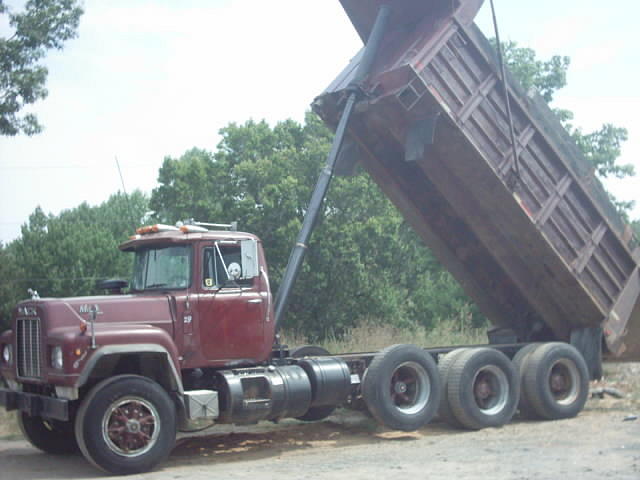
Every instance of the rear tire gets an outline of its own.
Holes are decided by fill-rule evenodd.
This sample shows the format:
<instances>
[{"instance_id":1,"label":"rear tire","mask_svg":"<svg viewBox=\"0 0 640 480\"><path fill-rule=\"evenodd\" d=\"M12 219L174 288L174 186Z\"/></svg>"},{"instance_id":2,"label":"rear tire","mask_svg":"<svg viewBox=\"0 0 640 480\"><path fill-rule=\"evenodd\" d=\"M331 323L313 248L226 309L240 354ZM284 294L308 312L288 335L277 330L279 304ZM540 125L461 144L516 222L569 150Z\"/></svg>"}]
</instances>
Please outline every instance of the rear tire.
<instances>
[{"instance_id":1,"label":"rear tire","mask_svg":"<svg viewBox=\"0 0 640 480\"><path fill-rule=\"evenodd\" d=\"M574 417L582 410L587 400L589 392L589 375L585 360L576 348L568 344L560 342L545 343L531 353L526 362L524 369L524 392L532 408L539 417L550 420Z\"/></svg>"},{"instance_id":2,"label":"rear tire","mask_svg":"<svg viewBox=\"0 0 640 480\"><path fill-rule=\"evenodd\" d=\"M337 407L329 405L331 406L323 406L311 407L305 414L295 418L302 421L313 422L323 420L331 415ZM331 354L325 349L321 347L313 345L305 345L293 349L290 353L291 357L298 358L312 356L327 356Z\"/></svg>"},{"instance_id":3,"label":"rear tire","mask_svg":"<svg viewBox=\"0 0 640 480\"><path fill-rule=\"evenodd\" d=\"M131 474L149 471L168 456L175 443L176 431L176 413L175 406L168 394L161 386L149 378L132 375L121 375L106 380L95 386L83 401L77 415L75 426L75 431L79 446L86 459L102 470L114 474Z\"/></svg>"},{"instance_id":4,"label":"rear tire","mask_svg":"<svg viewBox=\"0 0 640 480\"><path fill-rule=\"evenodd\" d=\"M517 407L519 396L519 379L515 369L509 358L500 351L489 348L476 348L466 350L458 357L450 368L448 379L448 389L447 394L453 416L466 428L477 430L487 427L499 427L509 422L513 416Z\"/></svg>"},{"instance_id":5,"label":"rear tire","mask_svg":"<svg viewBox=\"0 0 640 480\"><path fill-rule=\"evenodd\" d=\"M460 348L445 354L438 364L438 367L442 383L442 393L438 411L438 416L440 420L455 428L461 428L463 427L459 420L454 416L449 403L448 396L448 377L451 366L460 355L468 349Z\"/></svg>"},{"instance_id":6,"label":"rear tire","mask_svg":"<svg viewBox=\"0 0 640 480\"><path fill-rule=\"evenodd\" d=\"M366 371L362 384L362 395L369 411L378 421L389 428L405 431L414 431L426 425L434 416L439 404L441 393L441 382L436 363L431 356L422 349L413 345L395 345L386 348L376 355Z\"/></svg>"},{"instance_id":7,"label":"rear tire","mask_svg":"<svg viewBox=\"0 0 640 480\"><path fill-rule=\"evenodd\" d=\"M33 446L46 453L60 455L78 453L78 445L74 433L72 421L64 422L45 419L39 416L31 416L23 412L17 412L18 426L25 437Z\"/></svg>"},{"instance_id":8,"label":"rear tire","mask_svg":"<svg viewBox=\"0 0 640 480\"><path fill-rule=\"evenodd\" d=\"M542 345L542 343L533 343L525 346L518 351L513 358L512 361L520 379L520 397L518 407L520 417L527 419L539 419L539 416L532 407L524 388L524 372L526 371L529 355Z\"/></svg>"}]
</instances>

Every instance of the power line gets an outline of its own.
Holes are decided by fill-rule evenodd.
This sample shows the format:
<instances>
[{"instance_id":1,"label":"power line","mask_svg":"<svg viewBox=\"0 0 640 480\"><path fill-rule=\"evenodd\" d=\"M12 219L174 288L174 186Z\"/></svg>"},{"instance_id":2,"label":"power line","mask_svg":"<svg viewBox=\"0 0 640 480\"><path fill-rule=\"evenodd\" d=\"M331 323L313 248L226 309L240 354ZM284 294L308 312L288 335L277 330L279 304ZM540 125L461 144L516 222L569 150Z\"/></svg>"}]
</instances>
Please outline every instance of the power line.
<instances>
[{"instance_id":1,"label":"power line","mask_svg":"<svg viewBox=\"0 0 640 480\"><path fill-rule=\"evenodd\" d=\"M107 168L107 166L102 164L69 164L67 165L0 165L0 170L24 170L53 169L76 169ZM157 162L152 163L143 163L127 165L127 168L144 168L152 166L158 166Z\"/></svg>"},{"instance_id":2,"label":"power line","mask_svg":"<svg viewBox=\"0 0 640 480\"><path fill-rule=\"evenodd\" d=\"M134 232L136 228L136 224L128 195L126 190L124 181L122 173L119 162L116 155L115 159L118 171L122 185L123 191L127 206L128 212L133 226Z\"/></svg>"}]
</instances>

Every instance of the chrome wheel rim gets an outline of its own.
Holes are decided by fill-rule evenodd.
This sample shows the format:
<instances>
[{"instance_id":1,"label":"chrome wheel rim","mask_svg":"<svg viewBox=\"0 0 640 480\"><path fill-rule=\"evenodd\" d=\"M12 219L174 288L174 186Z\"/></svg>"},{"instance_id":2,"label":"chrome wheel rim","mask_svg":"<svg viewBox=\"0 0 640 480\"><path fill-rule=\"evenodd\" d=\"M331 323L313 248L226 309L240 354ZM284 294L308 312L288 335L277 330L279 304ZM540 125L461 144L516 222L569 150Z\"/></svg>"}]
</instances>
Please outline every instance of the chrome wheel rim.
<instances>
[{"instance_id":1,"label":"chrome wheel rim","mask_svg":"<svg viewBox=\"0 0 640 480\"><path fill-rule=\"evenodd\" d=\"M147 453L157 442L161 427L159 415L154 405L145 399L135 396L128 396L114 401L105 412L102 421L102 435L104 441L111 451L119 455L127 457L136 457Z\"/></svg>"},{"instance_id":2,"label":"chrome wheel rim","mask_svg":"<svg viewBox=\"0 0 640 480\"><path fill-rule=\"evenodd\" d=\"M423 366L415 362L404 362L395 369L391 377L390 388L391 399L395 407L403 413L409 415L417 413L424 409L429 401L431 393L431 383L428 375Z\"/></svg>"},{"instance_id":3,"label":"chrome wheel rim","mask_svg":"<svg viewBox=\"0 0 640 480\"><path fill-rule=\"evenodd\" d=\"M472 384L474 399L476 404L482 413L489 416L495 415L501 412L505 407L509 398L509 383L506 374L502 369L495 365L487 365L478 370L475 375Z\"/></svg>"}]
</instances>

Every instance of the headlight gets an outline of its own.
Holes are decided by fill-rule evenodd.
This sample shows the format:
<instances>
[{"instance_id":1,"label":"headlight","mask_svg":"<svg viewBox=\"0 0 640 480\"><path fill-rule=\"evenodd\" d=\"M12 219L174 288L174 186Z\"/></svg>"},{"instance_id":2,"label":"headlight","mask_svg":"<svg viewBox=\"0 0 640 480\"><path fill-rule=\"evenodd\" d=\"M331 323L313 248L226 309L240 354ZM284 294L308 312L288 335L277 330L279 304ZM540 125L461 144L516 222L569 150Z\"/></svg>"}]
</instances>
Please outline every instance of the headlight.
<instances>
[{"instance_id":1,"label":"headlight","mask_svg":"<svg viewBox=\"0 0 640 480\"><path fill-rule=\"evenodd\" d=\"M56 369L62 369L63 367L63 352L61 347L59 346L54 346L51 351L51 366Z\"/></svg>"},{"instance_id":2,"label":"headlight","mask_svg":"<svg viewBox=\"0 0 640 480\"><path fill-rule=\"evenodd\" d=\"M2 358L5 364L10 365L12 362L12 346L9 344L5 345L4 346L2 352Z\"/></svg>"}]
</instances>

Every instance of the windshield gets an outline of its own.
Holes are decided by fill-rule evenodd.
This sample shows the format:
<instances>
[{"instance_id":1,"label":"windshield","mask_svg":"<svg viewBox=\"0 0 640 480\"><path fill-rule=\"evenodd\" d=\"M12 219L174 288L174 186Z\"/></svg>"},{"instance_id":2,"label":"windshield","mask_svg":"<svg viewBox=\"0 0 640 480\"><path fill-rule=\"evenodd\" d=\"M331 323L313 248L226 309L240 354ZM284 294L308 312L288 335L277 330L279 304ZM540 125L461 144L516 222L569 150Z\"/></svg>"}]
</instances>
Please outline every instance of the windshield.
<instances>
[{"instance_id":1,"label":"windshield","mask_svg":"<svg viewBox=\"0 0 640 480\"><path fill-rule=\"evenodd\" d=\"M134 271L132 290L169 289L178 289L190 287L191 257L191 248L187 246L171 246L169 247L154 247L137 250L135 254Z\"/></svg>"}]
</instances>

